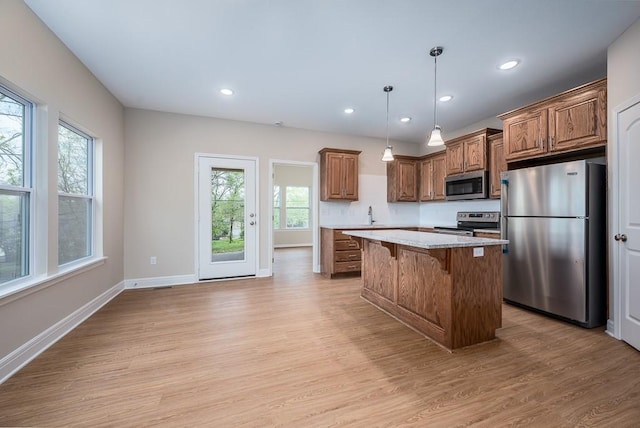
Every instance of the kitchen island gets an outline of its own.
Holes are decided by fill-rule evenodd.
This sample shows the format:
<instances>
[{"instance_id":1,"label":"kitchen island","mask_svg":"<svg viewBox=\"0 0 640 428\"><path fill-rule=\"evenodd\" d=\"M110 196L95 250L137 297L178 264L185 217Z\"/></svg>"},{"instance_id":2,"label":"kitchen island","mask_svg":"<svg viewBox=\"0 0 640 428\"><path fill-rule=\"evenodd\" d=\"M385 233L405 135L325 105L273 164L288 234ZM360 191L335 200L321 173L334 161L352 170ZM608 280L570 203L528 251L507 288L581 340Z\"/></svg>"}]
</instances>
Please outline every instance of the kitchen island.
<instances>
[{"instance_id":1,"label":"kitchen island","mask_svg":"<svg viewBox=\"0 0 640 428\"><path fill-rule=\"evenodd\" d=\"M495 330L501 327L502 313L502 245L509 241L499 239L481 238L393 229L389 230L352 230L343 232L359 243L362 253L362 297L380 309L449 350L484 342L495 338Z\"/></svg>"}]
</instances>

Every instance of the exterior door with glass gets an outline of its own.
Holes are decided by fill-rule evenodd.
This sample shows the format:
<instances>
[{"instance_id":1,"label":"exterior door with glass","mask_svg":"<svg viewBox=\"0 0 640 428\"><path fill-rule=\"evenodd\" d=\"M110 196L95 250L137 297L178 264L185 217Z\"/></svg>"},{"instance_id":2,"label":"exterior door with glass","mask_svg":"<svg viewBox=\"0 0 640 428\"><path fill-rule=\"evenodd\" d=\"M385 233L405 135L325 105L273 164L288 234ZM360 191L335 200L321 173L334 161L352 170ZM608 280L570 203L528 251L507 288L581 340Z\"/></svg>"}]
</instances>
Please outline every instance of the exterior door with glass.
<instances>
[{"instance_id":1,"label":"exterior door with glass","mask_svg":"<svg viewBox=\"0 0 640 428\"><path fill-rule=\"evenodd\" d=\"M200 280L227 278L256 275L257 247L256 159L199 156L198 161L198 276Z\"/></svg>"}]
</instances>

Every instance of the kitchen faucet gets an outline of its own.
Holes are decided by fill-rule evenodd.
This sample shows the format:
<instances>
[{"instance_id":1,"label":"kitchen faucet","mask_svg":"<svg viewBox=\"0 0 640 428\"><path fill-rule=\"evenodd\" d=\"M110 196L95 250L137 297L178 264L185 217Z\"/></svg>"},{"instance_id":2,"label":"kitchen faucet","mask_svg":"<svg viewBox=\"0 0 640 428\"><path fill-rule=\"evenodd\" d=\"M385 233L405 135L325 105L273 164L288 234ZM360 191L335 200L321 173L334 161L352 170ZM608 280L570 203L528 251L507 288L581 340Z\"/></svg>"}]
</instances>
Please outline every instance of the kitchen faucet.
<instances>
[{"instance_id":1,"label":"kitchen faucet","mask_svg":"<svg viewBox=\"0 0 640 428\"><path fill-rule=\"evenodd\" d=\"M368 208L368 217L369 225L372 225L375 221L374 219L373 221L372 208L370 205Z\"/></svg>"}]
</instances>

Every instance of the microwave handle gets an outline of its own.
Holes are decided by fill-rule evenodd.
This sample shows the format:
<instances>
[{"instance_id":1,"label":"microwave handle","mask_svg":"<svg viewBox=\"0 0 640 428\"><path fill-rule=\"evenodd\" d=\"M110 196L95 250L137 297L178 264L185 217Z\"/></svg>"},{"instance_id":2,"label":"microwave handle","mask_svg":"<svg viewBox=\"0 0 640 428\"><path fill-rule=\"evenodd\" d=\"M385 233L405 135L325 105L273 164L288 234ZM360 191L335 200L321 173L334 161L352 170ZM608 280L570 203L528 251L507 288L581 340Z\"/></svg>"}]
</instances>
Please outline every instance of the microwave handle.
<instances>
[{"instance_id":1,"label":"microwave handle","mask_svg":"<svg viewBox=\"0 0 640 428\"><path fill-rule=\"evenodd\" d=\"M508 190L509 184L507 171L503 171L501 174L501 181L500 179L501 187L500 212L500 226L501 234L500 232L501 239L508 239L508 202L509 194ZM507 244L502 245L502 253L507 254L509 249Z\"/></svg>"}]
</instances>

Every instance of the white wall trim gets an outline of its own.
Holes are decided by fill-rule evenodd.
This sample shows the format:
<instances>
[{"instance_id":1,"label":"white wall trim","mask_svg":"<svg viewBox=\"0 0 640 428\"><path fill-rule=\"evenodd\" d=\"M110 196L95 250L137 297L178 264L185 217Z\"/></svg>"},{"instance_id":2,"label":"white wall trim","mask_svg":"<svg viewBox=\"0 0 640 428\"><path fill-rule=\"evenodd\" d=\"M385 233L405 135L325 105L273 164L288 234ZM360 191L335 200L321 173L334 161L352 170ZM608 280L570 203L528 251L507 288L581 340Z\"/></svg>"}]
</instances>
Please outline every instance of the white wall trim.
<instances>
[{"instance_id":1,"label":"white wall trim","mask_svg":"<svg viewBox=\"0 0 640 428\"><path fill-rule=\"evenodd\" d=\"M33 338L0 360L0 385L27 364L87 319L119 294L125 289L124 282L120 282L55 324Z\"/></svg>"},{"instance_id":2,"label":"white wall trim","mask_svg":"<svg viewBox=\"0 0 640 428\"><path fill-rule=\"evenodd\" d=\"M170 287L176 285L192 284L200 282L194 273L189 275L179 275L160 277L151 277L132 279L128 279L124 281L125 289L138 289L147 288Z\"/></svg>"},{"instance_id":3,"label":"white wall trim","mask_svg":"<svg viewBox=\"0 0 640 428\"><path fill-rule=\"evenodd\" d=\"M269 159L269 177L268 188L273 190L274 180L274 168L276 164L306 166L312 167L313 181L312 183L314 196L311 202L312 234L312 245L313 249L312 256L312 271L315 273L320 273L320 256L319 247L320 243L319 234L320 229L319 220L319 196L320 198L318 162L308 162L288 160ZM273 267L273 237L274 231L273 226L273 222L269 220L268 247L268 264L269 276L271 276ZM273 198L270 196L268 206L270 216L273 211Z\"/></svg>"},{"instance_id":4,"label":"white wall trim","mask_svg":"<svg viewBox=\"0 0 640 428\"><path fill-rule=\"evenodd\" d=\"M259 269L257 274L256 277L268 277L272 276L272 273L270 269Z\"/></svg>"},{"instance_id":5,"label":"white wall trim","mask_svg":"<svg viewBox=\"0 0 640 428\"><path fill-rule=\"evenodd\" d=\"M313 243L301 243L299 244L280 244L274 245L274 248L288 248L307 247L312 247L313 245Z\"/></svg>"}]
</instances>

